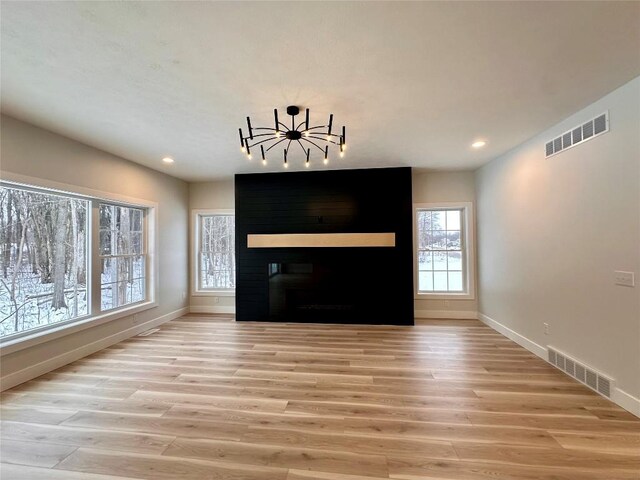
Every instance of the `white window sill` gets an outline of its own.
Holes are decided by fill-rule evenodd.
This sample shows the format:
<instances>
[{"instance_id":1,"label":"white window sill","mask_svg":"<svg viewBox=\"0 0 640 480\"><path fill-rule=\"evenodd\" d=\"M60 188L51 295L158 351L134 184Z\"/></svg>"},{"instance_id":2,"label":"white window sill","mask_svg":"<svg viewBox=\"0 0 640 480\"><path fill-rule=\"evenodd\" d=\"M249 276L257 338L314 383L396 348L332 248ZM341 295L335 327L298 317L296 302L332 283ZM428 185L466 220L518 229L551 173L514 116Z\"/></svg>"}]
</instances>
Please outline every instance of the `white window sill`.
<instances>
[{"instance_id":1,"label":"white window sill","mask_svg":"<svg viewBox=\"0 0 640 480\"><path fill-rule=\"evenodd\" d=\"M98 316L57 324L48 328L44 327L40 330L31 333L28 331L21 335L4 340L0 340L0 357L62 337L118 319L136 314L158 306L158 303L154 301L145 302L102 314Z\"/></svg>"},{"instance_id":2,"label":"white window sill","mask_svg":"<svg viewBox=\"0 0 640 480\"><path fill-rule=\"evenodd\" d=\"M445 300L475 300L475 294L471 293L463 293L465 292L457 293L453 292L449 293L443 292L430 293L426 292L419 292L414 295L414 300L436 300L440 299Z\"/></svg>"},{"instance_id":3,"label":"white window sill","mask_svg":"<svg viewBox=\"0 0 640 480\"><path fill-rule=\"evenodd\" d=\"M235 289L233 290L199 290L192 292L192 296L230 296L236 296Z\"/></svg>"}]
</instances>

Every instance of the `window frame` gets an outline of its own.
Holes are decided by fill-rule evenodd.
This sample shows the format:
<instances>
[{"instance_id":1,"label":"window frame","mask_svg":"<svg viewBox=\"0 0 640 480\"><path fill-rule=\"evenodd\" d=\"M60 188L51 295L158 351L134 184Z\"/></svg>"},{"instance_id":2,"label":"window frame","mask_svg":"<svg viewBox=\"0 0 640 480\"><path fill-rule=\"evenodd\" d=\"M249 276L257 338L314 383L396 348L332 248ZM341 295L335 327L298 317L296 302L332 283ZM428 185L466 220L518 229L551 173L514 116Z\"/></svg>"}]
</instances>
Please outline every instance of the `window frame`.
<instances>
[{"instance_id":1,"label":"window frame","mask_svg":"<svg viewBox=\"0 0 640 480\"><path fill-rule=\"evenodd\" d=\"M475 300L475 258L474 211L472 202L441 202L439 203L414 203L413 208L413 250L414 272L414 299L419 300L431 299L456 300ZM462 210L461 233L462 243L464 247L462 251L463 271L463 282L464 290L460 292L431 292L419 290L418 238L417 217L418 212L427 210Z\"/></svg>"},{"instance_id":2,"label":"window frame","mask_svg":"<svg viewBox=\"0 0 640 480\"><path fill-rule=\"evenodd\" d=\"M199 257L201 245L201 218L207 216L223 215L224 216L233 216L235 221L235 209L193 209L191 216L191 228L192 236L191 247L192 251L191 258L191 296L235 296L236 288L228 289L204 289L200 288L200 261Z\"/></svg>"},{"instance_id":3,"label":"window frame","mask_svg":"<svg viewBox=\"0 0 640 480\"><path fill-rule=\"evenodd\" d=\"M145 262L144 283L145 299L135 302L127 303L123 305L102 310L102 288L101 273L91 277L92 283L92 298L91 307L92 313L100 314L107 313L147 302L151 295L149 287L149 265L150 261L148 241L149 237L148 228L148 224L149 208L141 205L126 204L122 202L107 201L103 199L99 200L95 199L91 201L92 218L96 218L96 230L90 230L92 235L97 233L98 241L98 250L96 254L98 258L98 272L102 272L102 260L106 258L122 258L128 256L137 256L144 257ZM132 208L142 210L142 244L141 253L134 255L103 255L101 251L100 238L101 229L100 222L100 205L106 205L118 207ZM94 301L94 297L93 293L97 287L99 292L97 305ZM97 211L97 218L92 216ZM93 255L89 258L93 262Z\"/></svg>"},{"instance_id":4,"label":"window frame","mask_svg":"<svg viewBox=\"0 0 640 480\"><path fill-rule=\"evenodd\" d=\"M57 195L88 201L87 228L88 234L86 251L88 256L87 276L90 280L91 297L88 303L88 314L67 320L16 333L0 338L0 357L18 351L118 319L133 315L158 306L158 259L156 253L158 249L157 220L158 203L152 201L105 192L98 190L6 172L2 172L1 185L10 188L14 188L46 194ZM143 209L144 215L145 240L147 263L145 267L147 278L145 289L146 296L145 300L104 311L100 311L100 275L93 272L100 272L99 227L99 203L106 203Z\"/></svg>"}]
</instances>

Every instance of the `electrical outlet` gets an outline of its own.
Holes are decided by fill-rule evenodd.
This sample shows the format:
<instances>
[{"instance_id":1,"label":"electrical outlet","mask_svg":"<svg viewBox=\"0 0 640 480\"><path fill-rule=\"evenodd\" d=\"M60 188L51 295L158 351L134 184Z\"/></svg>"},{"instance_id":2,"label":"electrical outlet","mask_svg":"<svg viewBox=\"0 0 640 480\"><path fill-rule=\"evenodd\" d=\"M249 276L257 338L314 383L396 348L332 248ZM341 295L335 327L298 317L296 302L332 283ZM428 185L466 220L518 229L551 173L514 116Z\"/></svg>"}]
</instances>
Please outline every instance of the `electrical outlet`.
<instances>
[{"instance_id":1,"label":"electrical outlet","mask_svg":"<svg viewBox=\"0 0 640 480\"><path fill-rule=\"evenodd\" d=\"M550 333L550 327L548 323L543 323L544 329L544 333L545 335L549 335Z\"/></svg>"},{"instance_id":2,"label":"electrical outlet","mask_svg":"<svg viewBox=\"0 0 640 480\"><path fill-rule=\"evenodd\" d=\"M219 297L214 297L213 300L215 304L218 304L219 302Z\"/></svg>"},{"instance_id":3,"label":"electrical outlet","mask_svg":"<svg viewBox=\"0 0 640 480\"><path fill-rule=\"evenodd\" d=\"M635 286L634 272L618 271L614 271L615 279L615 284L617 285L633 287Z\"/></svg>"}]
</instances>

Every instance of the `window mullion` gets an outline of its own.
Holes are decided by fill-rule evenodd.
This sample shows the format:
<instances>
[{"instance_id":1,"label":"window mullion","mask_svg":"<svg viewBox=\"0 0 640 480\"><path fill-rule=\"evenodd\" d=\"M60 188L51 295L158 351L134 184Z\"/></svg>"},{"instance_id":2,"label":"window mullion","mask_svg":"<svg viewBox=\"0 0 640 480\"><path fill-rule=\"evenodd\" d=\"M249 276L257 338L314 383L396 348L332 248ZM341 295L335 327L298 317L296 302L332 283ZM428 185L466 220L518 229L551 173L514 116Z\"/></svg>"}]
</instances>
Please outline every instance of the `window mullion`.
<instances>
[{"instance_id":1,"label":"window mullion","mask_svg":"<svg viewBox=\"0 0 640 480\"><path fill-rule=\"evenodd\" d=\"M91 204L90 243L90 265L91 271L90 275L91 315L96 316L101 313L101 269L100 246L100 225L99 200L91 200Z\"/></svg>"}]
</instances>

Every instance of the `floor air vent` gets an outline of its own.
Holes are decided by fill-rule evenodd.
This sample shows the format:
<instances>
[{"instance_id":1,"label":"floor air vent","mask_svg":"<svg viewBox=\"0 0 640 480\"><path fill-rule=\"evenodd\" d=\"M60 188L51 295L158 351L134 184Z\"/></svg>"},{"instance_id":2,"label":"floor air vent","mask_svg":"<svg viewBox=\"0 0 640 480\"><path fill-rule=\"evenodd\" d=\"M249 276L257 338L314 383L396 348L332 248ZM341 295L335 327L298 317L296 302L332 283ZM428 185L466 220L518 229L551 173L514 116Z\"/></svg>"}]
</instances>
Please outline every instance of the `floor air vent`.
<instances>
[{"instance_id":1,"label":"floor air vent","mask_svg":"<svg viewBox=\"0 0 640 480\"><path fill-rule=\"evenodd\" d=\"M148 336L160 330L158 329L160 328L154 328L156 329L151 329L143 332L137 335L137 336L142 337Z\"/></svg>"},{"instance_id":2,"label":"floor air vent","mask_svg":"<svg viewBox=\"0 0 640 480\"><path fill-rule=\"evenodd\" d=\"M593 119L568 131L556 138L546 143L545 148L545 154L547 158L576 145L582 143L608 131L609 129L609 122L608 111Z\"/></svg>"},{"instance_id":3,"label":"floor air vent","mask_svg":"<svg viewBox=\"0 0 640 480\"><path fill-rule=\"evenodd\" d=\"M548 346L548 361L553 365L592 389L604 396L610 399L612 391L613 380L599 373L593 369L568 356L563 353L559 352Z\"/></svg>"}]
</instances>

